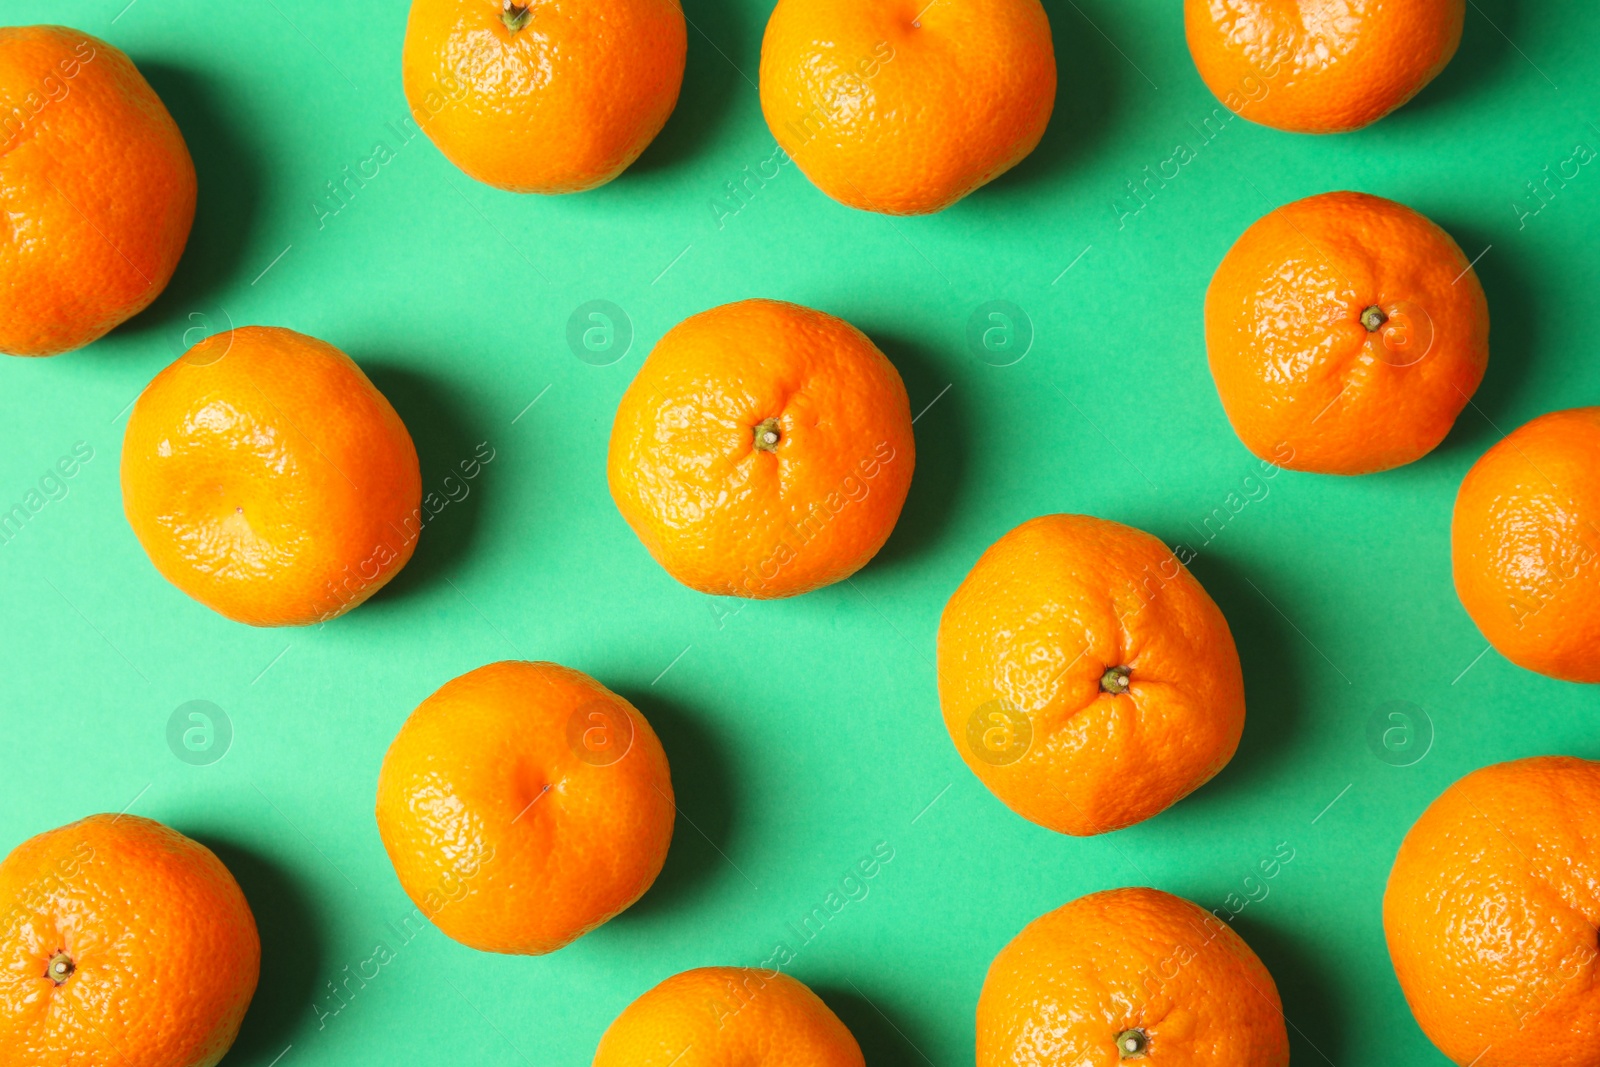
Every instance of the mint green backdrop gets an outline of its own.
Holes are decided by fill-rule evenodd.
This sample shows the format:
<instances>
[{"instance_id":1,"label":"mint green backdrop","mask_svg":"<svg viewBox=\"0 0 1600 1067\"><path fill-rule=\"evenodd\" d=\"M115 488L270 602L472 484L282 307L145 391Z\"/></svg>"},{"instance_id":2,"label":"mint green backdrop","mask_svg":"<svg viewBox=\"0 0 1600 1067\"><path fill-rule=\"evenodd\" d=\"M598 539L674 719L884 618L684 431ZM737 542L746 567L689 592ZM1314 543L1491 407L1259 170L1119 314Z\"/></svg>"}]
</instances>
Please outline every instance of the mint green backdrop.
<instances>
[{"instance_id":1,"label":"mint green backdrop","mask_svg":"<svg viewBox=\"0 0 1600 1067\"><path fill-rule=\"evenodd\" d=\"M575 197L517 197L474 184L420 137L405 141L399 70L405 3L9 0L5 22L67 22L127 50L168 104L191 145L202 186L194 235L170 289L149 311L85 352L2 364L0 506L20 502L76 446L93 455L0 551L4 846L92 812L131 809L207 841L234 870L255 908L265 945L261 987L229 1065L586 1064L604 1027L627 1002L666 975L701 964L756 964L787 940L792 966L851 1025L872 1063L957 1067L972 1057L974 1004L989 960L1028 920L1082 893L1144 883L1229 911L1280 984L1296 1063L1443 1063L1410 1018L1388 963L1379 920L1384 878L1403 832L1442 787L1480 764L1539 752L1594 756L1595 691L1529 674L1488 650L1451 590L1447 536L1453 494L1469 464L1506 431L1547 410L1597 402L1599 168L1564 162L1600 144L1600 8L1585 2L1470 0L1461 53L1419 100L1363 133L1316 139L1221 121L1187 54L1176 0L1047 0L1062 76L1055 114L1040 150L1012 173L938 217L892 220L836 206L790 166L766 164L774 152L754 88L766 2L689 0L689 66L678 112L636 166L609 187ZM931 655L941 606L983 548L1024 518L1074 510L1122 520L1198 551L1192 568L1231 620L1247 676L1249 719L1240 753L1214 782L1158 819L1097 840L1060 837L1011 815L964 768L940 721ZM714 601L676 585L648 558L608 499L603 458L614 405L652 343L686 314L751 295L789 299L841 315L871 334L903 372L918 418L918 473L898 529L879 558L851 582L776 604ZM447 500L400 578L363 608L321 629L252 630L205 611L157 577L122 518L116 470L128 404L185 345L230 323L288 326L334 342L367 368L413 430L428 490ZM665 741L683 812L662 879L634 910L545 959L480 955L429 929L402 946L391 931L410 911L377 838L371 805L381 755L408 711L450 676L506 657L548 658L585 670L638 703ZM1225 422L1204 363L1201 300L1211 272L1236 235L1273 205L1340 187L1408 202L1440 223L1476 258L1493 314L1493 361L1476 401L1436 453L1402 470L1352 480L1284 473L1266 482ZM202 766L175 757L167 722L188 701L210 701L232 725L225 756ZM808 942L790 932L876 846L894 858ZM991 300L1010 303L1011 349L969 344L969 320ZM380 940L394 955L336 1016L326 987L369 959ZM610 349L603 329L569 346L568 319L597 299L615 304ZM1140 208L1127 194L1149 169L1167 176ZM1564 166L1578 175L1537 200L1529 185ZM470 482L449 475L483 447L494 457ZM366 167L340 204L327 189Z\"/></svg>"}]
</instances>

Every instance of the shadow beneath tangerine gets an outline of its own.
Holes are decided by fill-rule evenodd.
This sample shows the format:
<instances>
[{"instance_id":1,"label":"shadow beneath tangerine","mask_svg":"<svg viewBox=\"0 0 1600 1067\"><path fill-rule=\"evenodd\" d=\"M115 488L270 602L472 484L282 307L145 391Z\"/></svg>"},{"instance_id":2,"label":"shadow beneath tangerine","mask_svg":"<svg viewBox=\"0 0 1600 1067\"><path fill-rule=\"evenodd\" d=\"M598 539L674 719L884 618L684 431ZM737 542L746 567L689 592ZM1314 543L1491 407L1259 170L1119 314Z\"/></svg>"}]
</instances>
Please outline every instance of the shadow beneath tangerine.
<instances>
[{"instance_id":1,"label":"shadow beneath tangerine","mask_svg":"<svg viewBox=\"0 0 1600 1067\"><path fill-rule=\"evenodd\" d=\"M418 453L422 484L424 523L412 559L388 584L371 598L373 603L401 598L431 587L446 576L450 567L469 553L476 538L482 502L506 455L496 449L487 465L480 461L480 444L488 455L497 442L484 436L471 417L469 405L442 380L358 352L349 352L394 407L410 433ZM477 477L466 477L476 462Z\"/></svg>"},{"instance_id":2,"label":"shadow beneath tangerine","mask_svg":"<svg viewBox=\"0 0 1600 1067\"><path fill-rule=\"evenodd\" d=\"M725 0L685 0L683 8L687 22L687 61L678 103L658 136L619 180L624 183L630 173L649 173L674 167L704 154L708 146L722 130L732 124L741 96L752 104L758 99L756 89L745 79L756 80L759 56L741 57L740 43L748 37L746 22L748 6Z\"/></svg>"},{"instance_id":3,"label":"shadow beneath tangerine","mask_svg":"<svg viewBox=\"0 0 1600 1067\"><path fill-rule=\"evenodd\" d=\"M1184 527L1178 539L1167 544L1186 543L1199 553L1187 566L1224 614L1237 646L1245 683L1246 718L1243 734L1235 756L1215 778L1182 802L1189 817L1203 816L1206 805L1232 803L1235 794L1251 791L1271 767L1285 759L1305 698L1300 666L1305 656L1319 655L1287 624L1267 597L1282 603L1263 574L1248 574L1237 564L1221 555L1215 547L1199 543L1192 530ZM1219 542L1229 534L1225 526L1217 536ZM1269 506L1268 500L1254 506Z\"/></svg>"},{"instance_id":4,"label":"shadow beneath tangerine","mask_svg":"<svg viewBox=\"0 0 1600 1067\"><path fill-rule=\"evenodd\" d=\"M1494 68L1509 61L1523 62L1508 43L1516 38L1516 10L1512 0L1475 0L1467 8L1461 42L1457 52L1441 73L1413 99L1391 117L1395 119L1423 116L1435 107L1447 106L1474 95L1498 91L1499 84Z\"/></svg>"},{"instance_id":5,"label":"shadow beneath tangerine","mask_svg":"<svg viewBox=\"0 0 1600 1067\"><path fill-rule=\"evenodd\" d=\"M323 963L323 939L314 908L303 887L282 868L241 846L205 834L195 838L214 852L234 876L246 896L256 921L262 947L260 980L236 1042L226 1060L229 1064L268 1063L281 1054L301 1028L313 1019L314 983Z\"/></svg>"},{"instance_id":6,"label":"shadow beneath tangerine","mask_svg":"<svg viewBox=\"0 0 1600 1067\"><path fill-rule=\"evenodd\" d=\"M916 454L913 478L903 510L888 541L869 566L891 568L927 551L938 541L956 513L956 504L966 479L968 427L965 387L957 381L949 368L927 357L917 344L879 330L862 327L901 373L910 399Z\"/></svg>"},{"instance_id":7,"label":"shadow beneath tangerine","mask_svg":"<svg viewBox=\"0 0 1600 1067\"><path fill-rule=\"evenodd\" d=\"M712 879L730 876L742 882L744 878L731 868L728 857L733 805L725 752L715 735L688 709L647 689L623 688L617 691L640 711L660 739L669 763L677 812L671 846L663 868L655 883L636 904L612 921L623 923L672 914L699 887Z\"/></svg>"},{"instance_id":8,"label":"shadow beneath tangerine","mask_svg":"<svg viewBox=\"0 0 1600 1067\"><path fill-rule=\"evenodd\" d=\"M266 266L243 263L243 252L250 246L261 197L260 176L266 171L259 154L237 135L243 124L224 114L219 104L226 96L220 86L191 71L161 63L144 62L134 57L138 67L167 107L182 132L194 162L198 183L196 217L186 248L166 291L145 311L118 329L132 335L165 333L173 359L207 335L248 322L232 320L233 310L217 304L216 293L236 281L242 271Z\"/></svg>"},{"instance_id":9,"label":"shadow beneath tangerine","mask_svg":"<svg viewBox=\"0 0 1600 1067\"><path fill-rule=\"evenodd\" d=\"M1230 924L1258 956L1271 974L1280 994L1289 1039L1291 1063L1342 1063L1344 1023L1335 988L1318 966L1319 953L1290 934L1258 919L1245 911Z\"/></svg>"},{"instance_id":10,"label":"shadow beneath tangerine","mask_svg":"<svg viewBox=\"0 0 1600 1067\"><path fill-rule=\"evenodd\" d=\"M1490 319L1490 358L1483 382L1437 451L1444 455L1462 449L1475 458L1518 425L1512 412L1527 410L1518 399L1531 380L1529 363L1539 349L1537 300L1532 289L1525 284L1517 246L1509 241L1492 242L1487 235L1448 219L1435 219L1458 243L1470 261L1492 243L1494 247L1479 259L1475 270L1483 286L1488 303ZM1545 221L1535 217L1527 222L1530 227Z\"/></svg>"},{"instance_id":11,"label":"shadow beneath tangerine","mask_svg":"<svg viewBox=\"0 0 1600 1067\"><path fill-rule=\"evenodd\" d=\"M928 1060L912 1041L907 1023L903 1020L895 1020L882 1010L882 998L870 1000L848 982L842 985L823 982L810 987L853 1033L861 1048L864 1060L875 1067L926 1067Z\"/></svg>"},{"instance_id":12,"label":"shadow beneath tangerine","mask_svg":"<svg viewBox=\"0 0 1600 1067\"><path fill-rule=\"evenodd\" d=\"M1092 18L1103 27L1108 16L1096 11L1085 13L1068 5L1048 4L1058 81L1055 106L1048 126L1037 148L1015 167L995 180L988 188L997 191L1031 191L1037 184L1059 180L1059 172L1071 162L1083 160L1114 126L1117 86L1124 70L1138 78L1117 56L1108 42L1085 19Z\"/></svg>"}]
</instances>

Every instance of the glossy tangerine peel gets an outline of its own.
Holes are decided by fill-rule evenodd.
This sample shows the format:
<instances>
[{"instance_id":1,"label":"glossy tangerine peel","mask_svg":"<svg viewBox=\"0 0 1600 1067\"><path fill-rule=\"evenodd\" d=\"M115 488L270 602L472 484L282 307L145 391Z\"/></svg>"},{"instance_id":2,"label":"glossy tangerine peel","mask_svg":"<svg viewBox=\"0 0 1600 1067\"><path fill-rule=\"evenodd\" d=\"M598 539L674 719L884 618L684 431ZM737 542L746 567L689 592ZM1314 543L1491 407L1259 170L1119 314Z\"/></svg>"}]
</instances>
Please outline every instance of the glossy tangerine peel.
<instances>
[{"instance_id":1,"label":"glossy tangerine peel","mask_svg":"<svg viewBox=\"0 0 1600 1067\"><path fill-rule=\"evenodd\" d=\"M1249 227L1224 257L1208 288L1205 306L1207 358L1226 416L1243 443L1257 456L1293 470L1352 475L1387 470L1420 459L1443 440L1481 382L1488 363L1489 315L1483 289L1460 247L1436 225L1406 206L1361 193L1338 192L1309 197L1274 210ZM1362 323L1363 314L1376 307L1386 319L1375 332Z\"/></svg>"},{"instance_id":2,"label":"glossy tangerine peel","mask_svg":"<svg viewBox=\"0 0 1600 1067\"><path fill-rule=\"evenodd\" d=\"M1086 516L1054 515L1034 519L1009 532L985 552L947 604L940 621L937 652L940 700L946 727L966 764L1000 800L1023 817L1058 832L1081 836L1109 832L1154 816L1206 783L1231 759L1242 734L1245 710L1242 673L1231 633L1220 610L1173 554L1153 536L1120 524ZM1027 720L1030 739L1024 752L997 759L975 747L970 722L996 704ZM1114 695L1101 687L1108 669L1129 667L1126 692Z\"/></svg>"},{"instance_id":3,"label":"glossy tangerine peel","mask_svg":"<svg viewBox=\"0 0 1600 1067\"><path fill-rule=\"evenodd\" d=\"M797 305L767 300L750 300L711 309L683 321L660 340L623 396L613 426L607 465L610 490L620 512L655 559L677 580L704 593L767 599L801 594L848 577L870 561L894 531L916 464L909 400L895 366L858 330L841 319ZM780 438L771 451L757 447L756 434L769 424Z\"/></svg>"},{"instance_id":4,"label":"glossy tangerine peel","mask_svg":"<svg viewBox=\"0 0 1600 1067\"><path fill-rule=\"evenodd\" d=\"M555 952L630 907L653 883L665 862L675 819L674 795L667 759L656 735L638 709L585 674L555 664L506 661L476 669L445 684L412 713L391 745L380 770L376 806L379 833L402 887L420 911L450 938L481 951L533 955ZM618 757L597 758L600 747L585 748L584 733L596 729L628 732Z\"/></svg>"},{"instance_id":5,"label":"glossy tangerine peel","mask_svg":"<svg viewBox=\"0 0 1600 1067\"><path fill-rule=\"evenodd\" d=\"M778 0L763 37L759 81L763 115L780 146L825 194L850 207L896 216L939 212L1013 167L1034 150L1048 125L1056 95L1057 73L1048 17L1038 0L941 0L936 4L906 0Z\"/></svg>"}]
</instances>

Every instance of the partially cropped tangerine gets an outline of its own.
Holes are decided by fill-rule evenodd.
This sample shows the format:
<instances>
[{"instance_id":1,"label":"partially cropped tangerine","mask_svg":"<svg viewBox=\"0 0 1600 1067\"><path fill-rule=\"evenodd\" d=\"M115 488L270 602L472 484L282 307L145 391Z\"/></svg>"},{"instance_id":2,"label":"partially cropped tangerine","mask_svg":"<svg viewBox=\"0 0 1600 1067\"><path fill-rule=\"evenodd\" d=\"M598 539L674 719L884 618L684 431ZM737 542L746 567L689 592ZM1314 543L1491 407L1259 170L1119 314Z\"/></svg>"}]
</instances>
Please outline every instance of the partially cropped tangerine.
<instances>
[{"instance_id":1,"label":"partially cropped tangerine","mask_svg":"<svg viewBox=\"0 0 1600 1067\"><path fill-rule=\"evenodd\" d=\"M1227 253L1210 283L1205 302L1206 347L1211 371L1226 415L1242 442L1257 456L1293 470L1350 475L1384 471L1420 459L1443 440L1481 382L1489 359L1489 313L1483 290L1469 261L1449 235L1419 213L1392 201L1351 191L1316 195L1276 209L1252 224Z\"/></svg>"},{"instance_id":2,"label":"partially cropped tangerine","mask_svg":"<svg viewBox=\"0 0 1600 1067\"><path fill-rule=\"evenodd\" d=\"M1600 954L1595 947L1600 920L1600 763L1568 757L1535 757L1484 767L1459 779L1430 804L1403 838L1383 897L1383 925L1398 983L1420 1027L1446 1057L1462 1067L1527 1067L1600 1063Z\"/></svg>"},{"instance_id":3,"label":"partially cropped tangerine","mask_svg":"<svg viewBox=\"0 0 1600 1067\"><path fill-rule=\"evenodd\" d=\"M12 850L0 869L0 1064L63 1067L214 1067L233 1043L256 988L261 946L251 909L233 876L210 849L159 823L139 816L102 814L37 835Z\"/></svg>"},{"instance_id":4,"label":"partially cropped tangerine","mask_svg":"<svg viewBox=\"0 0 1600 1067\"><path fill-rule=\"evenodd\" d=\"M511 954L545 954L561 948L631 906L654 882L668 854L676 809L667 758L648 722L630 703L583 673L551 663L508 661L482 666L443 685L410 715L384 757L377 788L376 815L379 833L402 887L424 916L448 936L474 949Z\"/></svg>"},{"instance_id":5,"label":"partially cropped tangerine","mask_svg":"<svg viewBox=\"0 0 1600 1067\"><path fill-rule=\"evenodd\" d=\"M891 534L909 489L915 460L909 401L898 371L868 338L848 323L819 311L773 300L749 300L704 311L678 324L659 341L622 397L613 425L608 460L610 491L621 513L656 560L677 580L704 593L766 599L800 594L851 576L873 557Z\"/></svg>"},{"instance_id":6,"label":"partially cropped tangerine","mask_svg":"<svg viewBox=\"0 0 1600 1067\"><path fill-rule=\"evenodd\" d=\"M1600 683L1600 406L1547 413L1519 428L1492 447L1471 467L1457 494L1452 525L1452 563L1456 590L1469 615L1496 650L1521 667L1573 682Z\"/></svg>"},{"instance_id":7,"label":"partially cropped tangerine","mask_svg":"<svg viewBox=\"0 0 1600 1067\"><path fill-rule=\"evenodd\" d=\"M825 194L853 208L897 215L927 214L944 209L1018 164L1039 144L1050 118L1056 95L1057 75L1049 19L1037 0L780 0L769 18L762 44L759 83L762 112L780 147Z\"/></svg>"},{"instance_id":8,"label":"partially cropped tangerine","mask_svg":"<svg viewBox=\"0 0 1600 1067\"><path fill-rule=\"evenodd\" d=\"M420 470L413 442L395 409L351 359L328 343L282 328L248 327L212 335L154 377L133 406L124 438L121 471L124 513L157 571L186 594L231 619L259 626L306 625L331 619L365 601L397 574L411 556L422 527Z\"/></svg>"},{"instance_id":9,"label":"partially cropped tangerine","mask_svg":"<svg viewBox=\"0 0 1600 1067\"><path fill-rule=\"evenodd\" d=\"M1465 18L1466 0L1384 0L1380 2L1253 0L1184 0L1185 24L1189 48L1202 79L1224 106L1249 120L1287 131L1321 134L1352 131L1377 121L1407 102L1443 70L1457 50Z\"/></svg>"},{"instance_id":10,"label":"partially cropped tangerine","mask_svg":"<svg viewBox=\"0 0 1600 1067\"><path fill-rule=\"evenodd\" d=\"M610 182L630 166L658 134L675 107L686 63L687 28L679 0L412 0L402 54L404 88L414 120L452 163L476 180L513 192L555 194L583 191Z\"/></svg>"},{"instance_id":11,"label":"partially cropped tangerine","mask_svg":"<svg viewBox=\"0 0 1600 1067\"><path fill-rule=\"evenodd\" d=\"M1276 983L1253 951L1226 922L1189 901L1155 889L1127 888L1089 894L1033 921L997 955L986 975L976 1012L977 1067L1043 1067L1047 1065L1113 1067L1118 1064L1180 1064L1189 1067L1286 1067L1290 1059L1286 1027Z\"/></svg>"},{"instance_id":12,"label":"partially cropped tangerine","mask_svg":"<svg viewBox=\"0 0 1600 1067\"><path fill-rule=\"evenodd\" d=\"M779 971L736 967L704 967L673 975L639 997L617 1017L602 1036L593 1061L595 1067L864 1067L864 1057L853 1035L820 998L802 983Z\"/></svg>"},{"instance_id":13,"label":"partially cropped tangerine","mask_svg":"<svg viewBox=\"0 0 1600 1067\"><path fill-rule=\"evenodd\" d=\"M159 97L125 54L105 42L80 31L58 26L0 27L0 176L6 233L0 251L0 352L25 356L50 356L87 345L146 308L165 289L183 253L195 214L197 178L184 138Z\"/></svg>"},{"instance_id":14,"label":"partially cropped tangerine","mask_svg":"<svg viewBox=\"0 0 1600 1067\"><path fill-rule=\"evenodd\" d=\"M1211 779L1231 759L1241 738L1245 715L1243 677L1233 638L1221 611L1176 556L1155 537L1131 527L1083 515L1050 515L1031 520L1010 531L985 552L945 606L937 633L938 690L945 724L965 763L1004 804L1033 822L1063 833L1084 836L1120 829L1158 814Z\"/></svg>"}]
</instances>

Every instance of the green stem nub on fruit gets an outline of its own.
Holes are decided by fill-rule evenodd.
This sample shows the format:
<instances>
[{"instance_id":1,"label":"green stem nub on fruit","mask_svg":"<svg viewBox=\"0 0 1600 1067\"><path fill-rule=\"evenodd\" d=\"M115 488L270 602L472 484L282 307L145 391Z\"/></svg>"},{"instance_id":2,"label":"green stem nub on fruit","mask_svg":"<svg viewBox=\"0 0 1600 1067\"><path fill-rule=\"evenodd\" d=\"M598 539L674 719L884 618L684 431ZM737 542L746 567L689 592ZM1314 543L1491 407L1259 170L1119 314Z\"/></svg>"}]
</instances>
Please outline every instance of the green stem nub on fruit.
<instances>
[{"instance_id":1,"label":"green stem nub on fruit","mask_svg":"<svg viewBox=\"0 0 1600 1067\"><path fill-rule=\"evenodd\" d=\"M1128 691L1131 669L1125 666L1109 668L1102 676L1100 680L1100 688L1104 692L1116 695L1124 694Z\"/></svg>"},{"instance_id":2,"label":"green stem nub on fruit","mask_svg":"<svg viewBox=\"0 0 1600 1067\"><path fill-rule=\"evenodd\" d=\"M1362 325L1370 332L1376 332L1388 321L1388 317L1380 307L1373 305L1364 310L1360 318Z\"/></svg>"},{"instance_id":3,"label":"green stem nub on fruit","mask_svg":"<svg viewBox=\"0 0 1600 1067\"><path fill-rule=\"evenodd\" d=\"M62 951L57 953L52 957L47 966L46 977L50 978L58 986L64 983L75 971L75 965L71 957Z\"/></svg>"},{"instance_id":4,"label":"green stem nub on fruit","mask_svg":"<svg viewBox=\"0 0 1600 1067\"><path fill-rule=\"evenodd\" d=\"M531 19L531 4L518 3L513 0L504 0L502 16L502 21L511 32L515 33L524 28Z\"/></svg>"},{"instance_id":5,"label":"green stem nub on fruit","mask_svg":"<svg viewBox=\"0 0 1600 1067\"><path fill-rule=\"evenodd\" d=\"M777 418L767 418L755 426L753 437L754 447L758 450L774 453L782 438Z\"/></svg>"},{"instance_id":6,"label":"green stem nub on fruit","mask_svg":"<svg viewBox=\"0 0 1600 1067\"><path fill-rule=\"evenodd\" d=\"M1141 1029L1136 1028L1123 1031L1116 1036L1116 1044L1121 1057L1125 1059L1142 1058L1148 1048L1149 1042L1148 1035Z\"/></svg>"}]
</instances>

